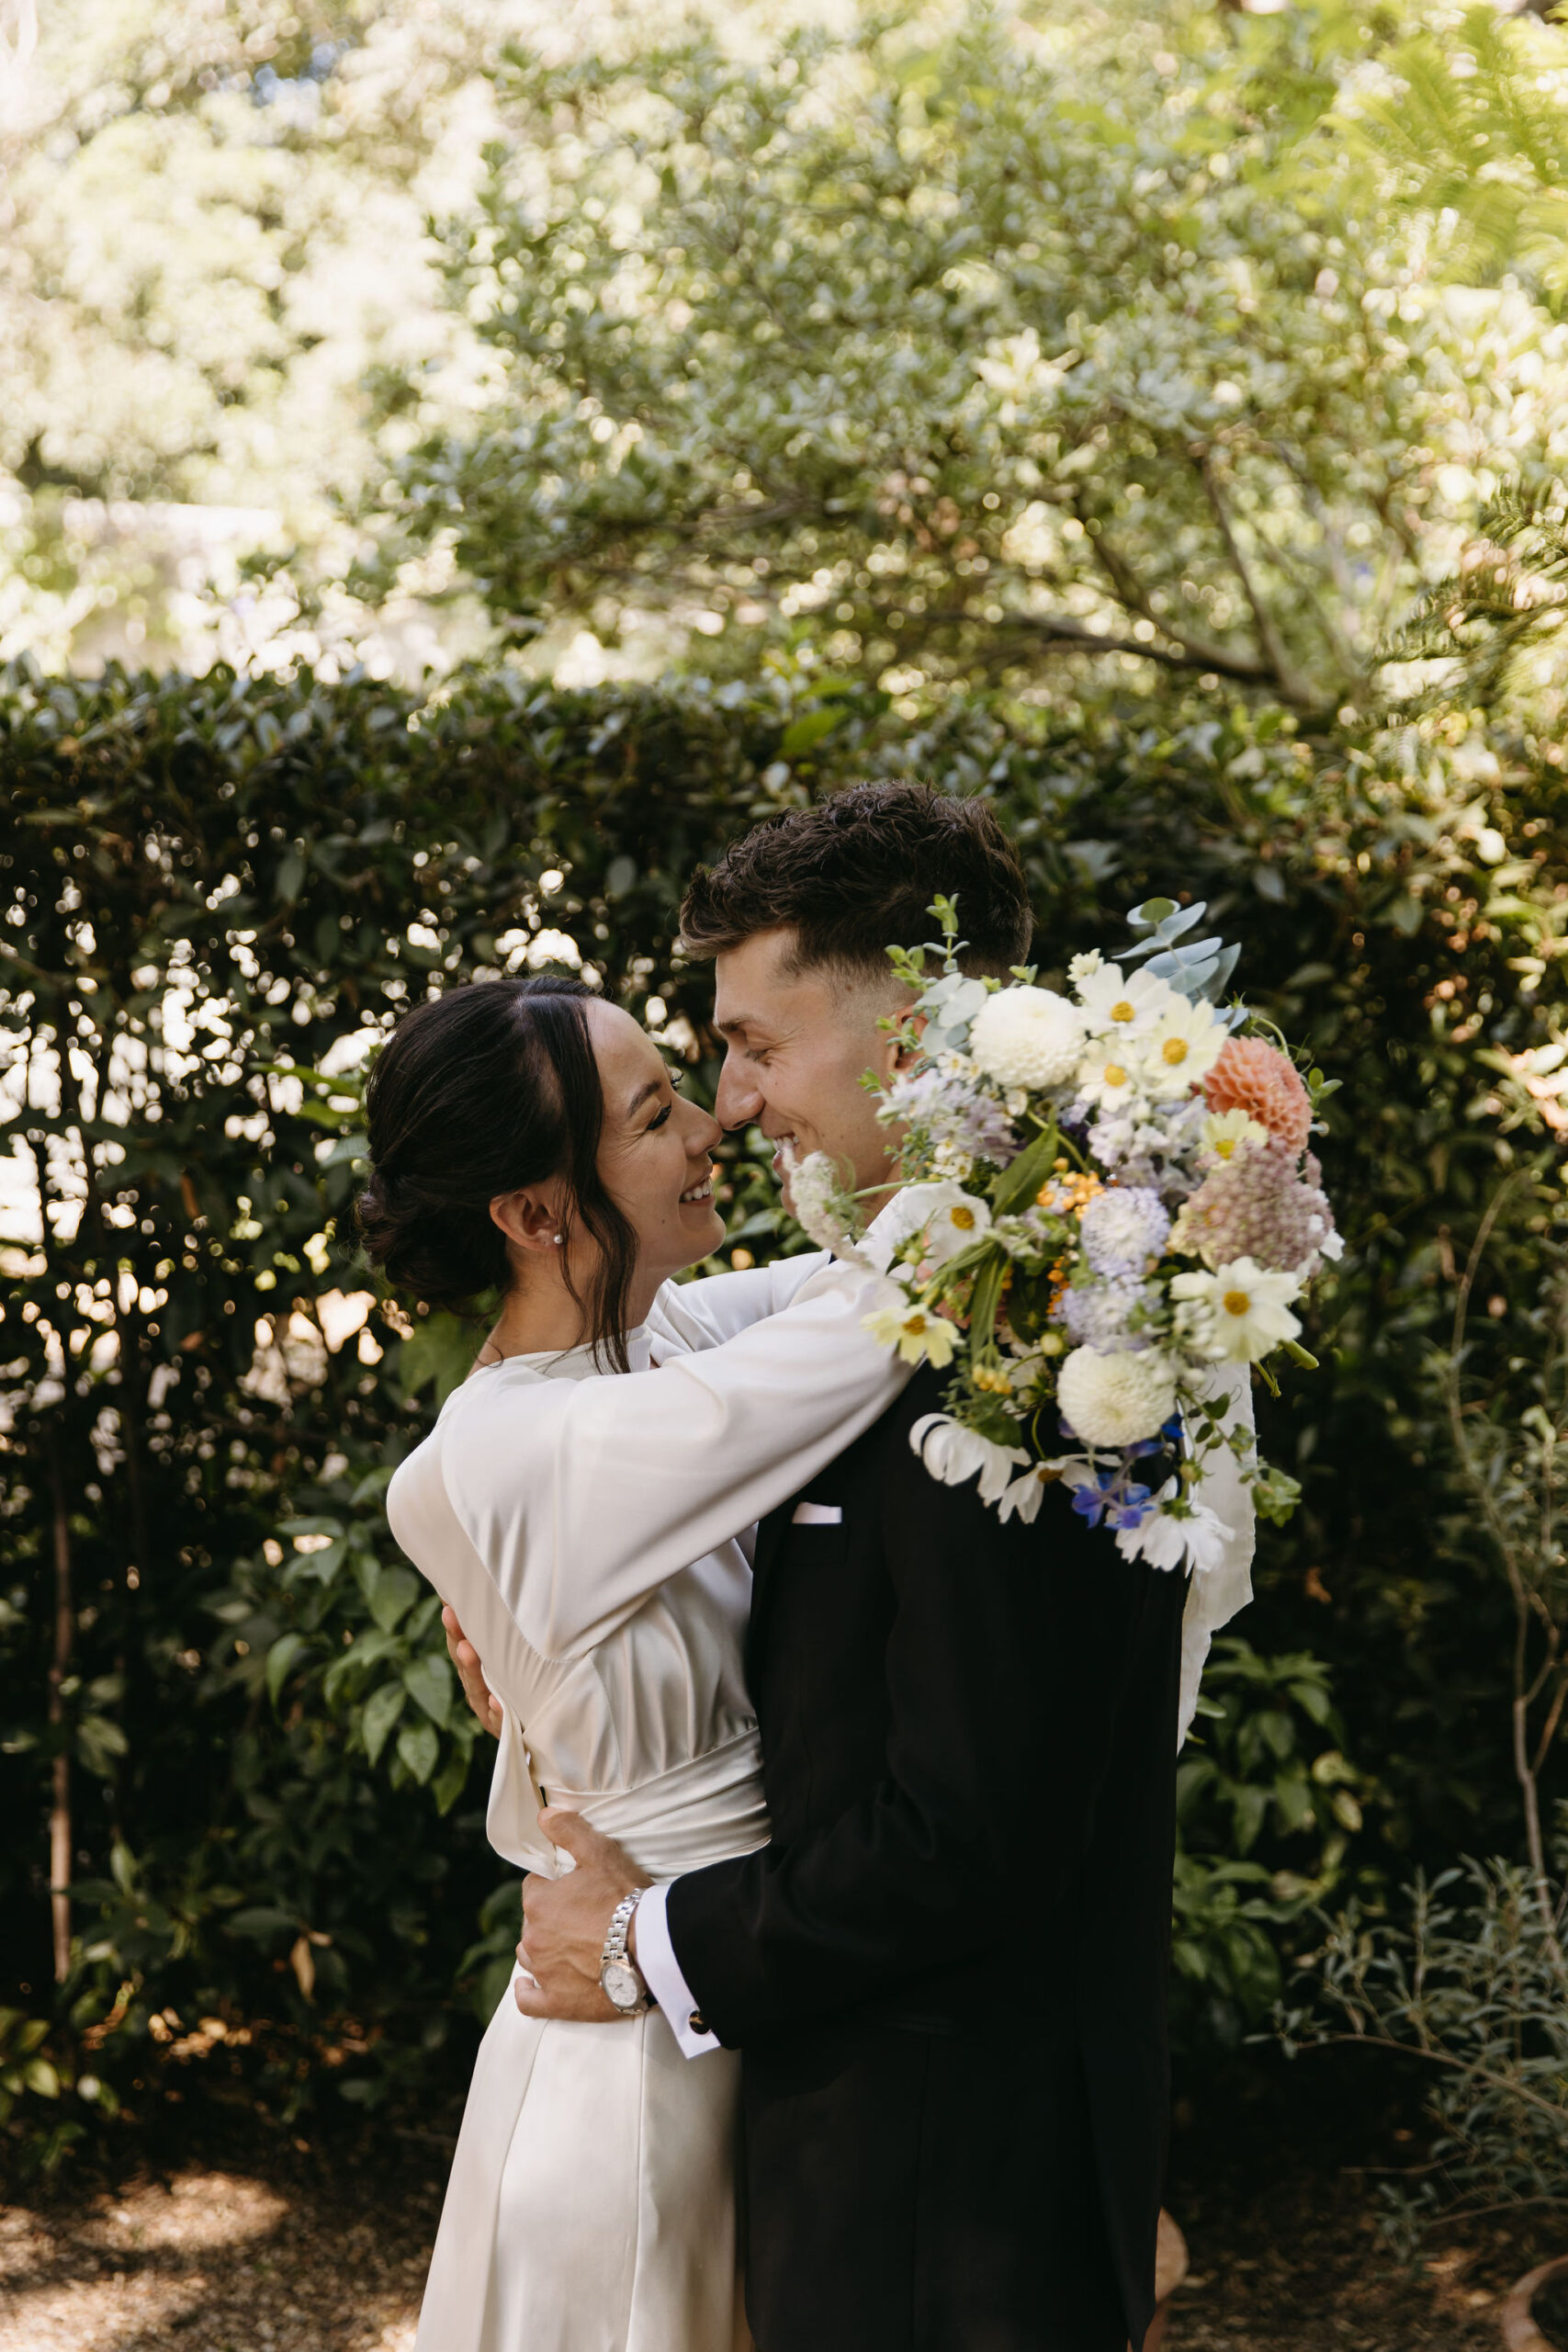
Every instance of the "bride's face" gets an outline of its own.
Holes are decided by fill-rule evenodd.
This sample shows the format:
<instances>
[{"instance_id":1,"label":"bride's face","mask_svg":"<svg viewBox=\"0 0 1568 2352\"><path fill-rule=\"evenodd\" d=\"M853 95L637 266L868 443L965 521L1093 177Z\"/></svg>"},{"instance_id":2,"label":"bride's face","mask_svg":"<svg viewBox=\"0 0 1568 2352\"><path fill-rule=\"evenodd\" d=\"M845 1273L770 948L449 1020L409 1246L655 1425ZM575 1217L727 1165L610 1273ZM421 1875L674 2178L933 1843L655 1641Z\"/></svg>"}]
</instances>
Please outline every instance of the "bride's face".
<instances>
[{"instance_id":1,"label":"bride's face","mask_svg":"<svg viewBox=\"0 0 1568 2352\"><path fill-rule=\"evenodd\" d=\"M597 1168L605 1189L637 1234L639 1277L657 1283L714 1253L725 1238L724 1221L714 1202L711 1152L723 1133L714 1118L674 1090L664 1058L645 1031L622 1009L593 1001L586 1009L604 1104Z\"/></svg>"}]
</instances>

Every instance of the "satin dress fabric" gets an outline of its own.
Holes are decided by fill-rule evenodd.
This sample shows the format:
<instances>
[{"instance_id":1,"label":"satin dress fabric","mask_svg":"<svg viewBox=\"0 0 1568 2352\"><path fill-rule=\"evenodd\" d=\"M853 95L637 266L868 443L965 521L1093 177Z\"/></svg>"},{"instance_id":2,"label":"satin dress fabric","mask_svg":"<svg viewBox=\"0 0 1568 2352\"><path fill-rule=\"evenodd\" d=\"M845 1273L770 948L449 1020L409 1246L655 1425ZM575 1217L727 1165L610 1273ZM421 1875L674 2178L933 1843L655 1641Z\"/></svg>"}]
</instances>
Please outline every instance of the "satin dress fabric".
<instances>
[{"instance_id":1,"label":"satin dress fabric","mask_svg":"<svg viewBox=\"0 0 1568 2352\"><path fill-rule=\"evenodd\" d=\"M755 1520L794 1490L802 1458L830 1460L851 1428L869 1426L903 1383L885 1354L859 1335L860 1280L816 1257L661 1292L647 1325L628 1337L631 1377L602 1374L589 1351L512 1360L470 1375L392 1482L388 1511L399 1543L457 1611L505 1712L486 1825L496 1851L533 1871L570 1867L537 1828L545 1801L581 1810L661 1882L767 1842L755 1720L741 1670ZM508 1987L487 2030L476 2064L423 2303L415 2352L741 2352L748 2345L735 2209L739 2055L682 2056L661 2011L604 2026L537 2020L522 2016ZM680 1549L682 1524L736 1531L696 1558ZM761 1362L745 1342L762 1316L776 1343Z\"/></svg>"}]
</instances>

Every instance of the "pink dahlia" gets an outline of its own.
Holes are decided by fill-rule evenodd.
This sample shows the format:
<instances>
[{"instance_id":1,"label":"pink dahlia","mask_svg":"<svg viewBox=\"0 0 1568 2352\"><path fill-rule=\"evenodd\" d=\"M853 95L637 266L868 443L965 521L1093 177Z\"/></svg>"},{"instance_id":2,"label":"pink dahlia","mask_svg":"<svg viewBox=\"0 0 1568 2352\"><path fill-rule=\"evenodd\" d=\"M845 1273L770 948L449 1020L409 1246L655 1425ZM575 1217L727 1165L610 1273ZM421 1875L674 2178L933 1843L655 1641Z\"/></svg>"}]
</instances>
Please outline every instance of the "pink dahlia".
<instances>
[{"instance_id":1,"label":"pink dahlia","mask_svg":"<svg viewBox=\"0 0 1568 2352\"><path fill-rule=\"evenodd\" d=\"M1219 1163L1183 1207L1172 1236L1173 1247L1197 1251L1213 1269L1246 1256L1266 1269L1298 1272L1305 1279L1316 1271L1322 1251L1336 1231L1328 1202L1318 1182L1321 1172L1316 1159L1308 1154L1303 1178L1297 1170L1295 1152L1284 1143L1273 1142L1241 1146L1229 1160Z\"/></svg>"},{"instance_id":2,"label":"pink dahlia","mask_svg":"<svg viewBox=\"0 0 1568 2352\"><path fill-rule=\"evenodd\" d=\"M1203 1093L1210 1110L1216 1114L1238 1109L1251 1116L1296 1159L1305 1148L1312 1123L1311 1103L1304 1083L1292 1063L1280 1050L1260 1038L1229 1038L1203 1082Z\"/></svg>"}]
</instances>

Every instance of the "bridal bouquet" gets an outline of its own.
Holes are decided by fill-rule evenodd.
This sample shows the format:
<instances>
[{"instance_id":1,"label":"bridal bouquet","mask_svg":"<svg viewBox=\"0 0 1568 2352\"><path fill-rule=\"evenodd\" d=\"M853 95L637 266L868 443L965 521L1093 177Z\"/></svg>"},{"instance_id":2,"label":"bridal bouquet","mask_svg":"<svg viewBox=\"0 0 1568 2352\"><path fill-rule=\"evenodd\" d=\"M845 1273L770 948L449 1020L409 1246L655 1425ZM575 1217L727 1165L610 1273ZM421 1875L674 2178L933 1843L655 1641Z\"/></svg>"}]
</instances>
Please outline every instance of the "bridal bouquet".
<instances>
[{"instance_id":1,"label":"bridal bouquet","mask_svg":"<svg viewBox=\"0 0 1568 2352\"><path fill-rule=\"evenodd\" d=\"M1206 909L1152 899L1128 917L1136 940L1114 963L1091 951L1068 965L1069 995L1044 989L1021 967L1008 984L963 975L954 902L936 900L942 944L888 953L918 1001L902 1033L908 1067L884 1088L878 1117L904 1130L897 1165L904 1187L869 1235L825 1156L806 1159L792 1172L796 1216L813 1239L877 1273L881 1295L865 1326L908 1362L953 1371L944 1413L923 1417L911 1438L931 1473L949 1484L978 1475L980 1495L1004 1517L1033 1518L1052 1478L1074 1487L1074 1509L1114 1530L1119 1550L1162 1566L1211 1566L1229 1532L1202 1498L1204 1470L1227 1447L1264 1515L1283 1519L1297 1497L1294 1480L1261 1465L1233 1408L1236 1383L1276 1351L1310 1368L1294 1307L1322 1262L1342 1250L1308 1140L1329 1083L1298 1068L1241 1005L1218 1006L1239 952L1214 938L1190 939ZM1180 1466L1155 1490L1144 1465L1175 1452Z\"/></svg>"}]
</instances>

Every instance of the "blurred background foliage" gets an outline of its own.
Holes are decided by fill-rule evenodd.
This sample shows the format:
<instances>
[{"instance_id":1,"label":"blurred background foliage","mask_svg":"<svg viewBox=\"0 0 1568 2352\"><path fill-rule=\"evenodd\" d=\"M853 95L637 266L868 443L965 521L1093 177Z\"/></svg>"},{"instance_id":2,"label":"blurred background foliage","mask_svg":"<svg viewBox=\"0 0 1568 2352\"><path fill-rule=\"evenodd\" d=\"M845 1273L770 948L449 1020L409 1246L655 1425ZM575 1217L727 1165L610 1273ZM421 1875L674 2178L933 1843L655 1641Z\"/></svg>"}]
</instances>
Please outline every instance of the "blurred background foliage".
<instances>
[{"instance_id":1,"label":"blurred background foliage","mask_svg":"<svg viewBox=\"0 0 1568 2352\"><path fill-rule=\"evenodd\" d=\"M879 18L573 10L570 27L450 6L280 15L217 1L149 17L73 0L38 28L8 0L1 310L13 355L0 433L0 966L4 1412L0 2121L39 2162L89 2130L200 2092L291 2120L322 2100L376 2104L457 2080L514 1939L517 1893L482 1842L483 1757L456 1701L433 1608L384 1532L385 1479L466 1361L472 1335L377 1303L346 1238L366 1057L408 1001L456 979L559 960L590 970L709 1086L706 978L671 950L682 877L759 816L869 774L913 772L995 800L1027 863L1048 973L1154 891L1203 899L1242 950L1246 992L1340 1083L1322 1155L1348 1246L1315 1307L1321 1372L1262 1410L1303 1506L1259 1551L1258 1604L1217 1656L1183 1779L1176 1917L1179 2020L1188 2059L1233 2044L1269 2010L1323 1903L1376 1917L1407 1866L1520 1846L1508 1745L1514 1608L1458 1474L1438 1355L1473 1245L1465 1396L1499 1420L1514 1412L1568 1137L1562 463L1568 416L1557 217L1568 34L1486 10L952 8ZM789 1245L756 1157L732 1139L723 1263Z\"/></svg>"}]
</instances>

